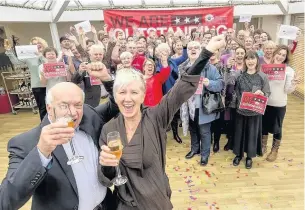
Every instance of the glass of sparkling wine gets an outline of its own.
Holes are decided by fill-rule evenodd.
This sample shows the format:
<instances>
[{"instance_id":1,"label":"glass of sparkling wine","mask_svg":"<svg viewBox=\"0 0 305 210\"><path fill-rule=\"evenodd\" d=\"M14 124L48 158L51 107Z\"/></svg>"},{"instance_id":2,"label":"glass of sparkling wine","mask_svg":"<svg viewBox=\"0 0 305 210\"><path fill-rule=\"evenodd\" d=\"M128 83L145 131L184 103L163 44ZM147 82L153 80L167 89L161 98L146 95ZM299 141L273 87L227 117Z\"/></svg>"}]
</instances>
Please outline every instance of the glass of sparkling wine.
<instances>
[{"instance_id":1,"label":"glass of sparkling wine","mask_svg":"<svg viewBox=\"0 0 305 210\"><path fill-rule=\"evenodd\" d=\"M123 146L121 140L119 132L115 131L107 134L107 145L109 148L112 154L115 155L119 161L122 155ZM113 183L115 186L119 186L125 184L128 180L126 176L122 176L118 165L117 167L116 165L117 176L114 180Z\"/></svg>"},{"instance_id":2,"label":"glass of sparkling wine","mask_svg":"<svg viewBox=\"0 0 305 210\"><path fill-rule=\"evenodd\" d=\"M59 117L56 115L56 111L54 107L54 110L55 120L58 121L63 122L68 124L68 127L74 128L75 122L74 124L73 118L72 118L70 109L67 106L69 105L61 105L60 108L61 110L59 111L67 111L65 110L66 108L69 112L70 113L63 116L65 117ZM67 162L68 165L72 165L81 162L84 158L84 156L82 156L76 155L75 149L73 143L73 137L69 142L71 149L72 153L72 157L69 158Z\"/></svg>"}]
</instances>

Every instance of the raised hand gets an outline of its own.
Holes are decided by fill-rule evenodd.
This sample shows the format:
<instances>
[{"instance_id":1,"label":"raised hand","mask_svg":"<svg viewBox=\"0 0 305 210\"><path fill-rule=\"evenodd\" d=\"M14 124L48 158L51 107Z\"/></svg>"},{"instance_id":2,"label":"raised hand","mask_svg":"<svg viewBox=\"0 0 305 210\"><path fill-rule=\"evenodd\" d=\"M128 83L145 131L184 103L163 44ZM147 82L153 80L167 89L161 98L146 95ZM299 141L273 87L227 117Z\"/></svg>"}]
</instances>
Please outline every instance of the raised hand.
<instances>
[{"instance_id":1,"label":"raised hand","mask_svg":"<svg viewBox=\"0 0 305 210\"><path fill-rule=\"evenodd\" d=\"M68 127L67 123L60 122L56 122L43 127L41 132L39 141L37 145L37 147L42 154L46 157L49 157L58 145L61 145L69 142L72 137L73 139L74 133L74 128Z\"/></svg>"},{"instance_id":2,"label":"raised hand","mask_svg":"<svg viewBox=\"0 0 305 210\"><path fill-rule=\"evenodd\" d=\"M73 35L68 35L67 33L66 37L70 40L76 43L78 43L77 38Z\"/></svg>"},{"instance_id":3,"label":"raised hand","mask_svg":"<svg viewBox=\"0 0 305 210\"><path fill-rule=\"evenodd\" d=\"M160 53L162 54L160 55L161 59L160 58L162 66L164 67L168 67L168 53L164 51Z\"/></svg>"},{"instance_id":4,"label":"raised hand","mask_svg":"<svg viewBox=\"0 0 305 210\"><path fill-rule=\"evenodd\" d=\"M230 57L227 62L227 66L228 68L232 68L235 64L235 58L234 57Z\"/></svg>"},{"instance_id":5,"label":"raised hand","mask_svg":"<svg viewBox=\"0 0 305 210\"><path fill-rule=\"evenodd\" d=\"M106 23L103 27L105 32L107 32L108 26Z\"/></svg>"},{"instance_id":6,"label":"raised hand","mask_svg":"<svg viewBox=\"0 0 305 210\"><path fill-rule=\"evenodd\" d=\"M76 30L74 26L70 26L70 32L72 33L76 33Z\"/></svg>"},{"instance_id":7,"label":"raised hand","mask_svg":"<svg viewBox=\"0 0 305 210\"><path fill-rule=\"evenodd\" d=\"M222 35L220 35L212 37L212 38L208 44L207 43L206 49L211 52L214 53L218 50L225 47L226 44L225 37L222 33Z\"/></svg>"},{"instance_id":8,"label":"raised hand","mask_svg":"<svg viewBox=\"0 0 305 210\"><path fill-rule=\"evenodd\" d=\"M87 64L89 63L85 62L82 62L79 66L79 72L81 73L85 71L87 71L88 68Z\"/></svg>"},{"instance_id":9,"label":"raised hand","mask_svg":"<svg viewBox=\"0 0 305 210\"><path fill-rule=\"evenodd\" d=\"M105 65L101 62L93 62L87 65L87 71L89 75L100 79L102 81L107 81L111 80L111 76L109 75L108 70Z\"/></svg>"},{"instance_id":10,"label":"raised hand","mask_svg":"<svg viewBox=\"0 0 305 210\"><path fill-rule=\"evenodd\" d=\"M94 26L92 24L91 27L91 31L92 33L97 34L97 32Z\"/></svg>"},{"instance_id":11,"label":"raised hand","mask_svg":"<svg viewBox=\"0 0 305 210\"><path fill-rule=\"evenodd\" d=\"M117 70L120 70L124 68L123 64L118 64L117 66Z\"/></svg>"},{"instance_id":12,"label":"raised hand","mask_svg":"<svg viewBox=\"0 0 305 210\"><path fill-rule=\"evenodd\" d=\"M297 85L301 83L301 80L297 72L295 70L293 81L292 79L292 84L295 85Z\"/></svg>"}]
</instances>

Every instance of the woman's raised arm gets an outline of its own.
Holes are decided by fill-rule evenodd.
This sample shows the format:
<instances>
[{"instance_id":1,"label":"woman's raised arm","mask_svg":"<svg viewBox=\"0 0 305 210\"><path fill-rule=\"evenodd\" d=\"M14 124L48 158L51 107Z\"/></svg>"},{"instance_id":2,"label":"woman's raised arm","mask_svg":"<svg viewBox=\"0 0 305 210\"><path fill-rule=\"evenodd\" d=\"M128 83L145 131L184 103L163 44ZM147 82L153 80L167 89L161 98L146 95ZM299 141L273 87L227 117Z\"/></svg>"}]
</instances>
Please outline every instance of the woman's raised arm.
<instances>
[{"instance_id":1,"label":"woman's raised arm","mask_svg":"<svg viewBox=\"0 0 305 210\"><path fill-rule=\"evenodd\" d=\"M167 129L168 125L171 121L174 115L185 101L189 99L195 92L197 88L200 78L200 74L209 60L209 59L213 54L217 50L225 46L225 40L223 35L213 37L205 49L202 50L199 57L192 66L187 69L181 76L177 81L173 88L163 97L159 105L151 109L152 113L157 117L158 122L163 129Z\"/></svg>"}]
</instances>

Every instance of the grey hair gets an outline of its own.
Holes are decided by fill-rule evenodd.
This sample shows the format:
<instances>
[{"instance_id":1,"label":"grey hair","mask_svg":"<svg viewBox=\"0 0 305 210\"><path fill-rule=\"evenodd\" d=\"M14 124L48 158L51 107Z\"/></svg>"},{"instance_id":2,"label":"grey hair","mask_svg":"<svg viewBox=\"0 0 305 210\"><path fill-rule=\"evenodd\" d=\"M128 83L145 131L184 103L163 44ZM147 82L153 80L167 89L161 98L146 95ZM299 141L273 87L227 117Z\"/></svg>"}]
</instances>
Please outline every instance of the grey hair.
<instances>
[{"instance_id":1,"label":"grey hair","mask_svg":"<svg viewBox=\"0 0 305 210\"><path fill-rule=\"evenodd\" d=\"M200 42L196 41L190 41L188 44L188 46L199 46L201 50L201 46Z\"/></svg>"},{"instance_id":2,"label":"grey hair","mask_svg":"<svg viewBox=\"0 0 305 210\"><path fill-rule=\"evenodd\" d=\"M104 55L104 46L99 44L95 44L91 46L90 49L89 54L91 55L94 50L102 50L102 51Z\"/></svg>"},{"instance_id":3,"label":"grey hair","mask_svg":"<svg viewBox=\"0 0 305 210\"><path fill-rule=\"evenodd\" d=\"M170 55L171 50L169 45L166 43L163 43L159 44L156 48L156 52L159 53L163 51L167 51Z\"/></svg>"},{"instance_id":4,"label":"grey hair","mask_svg":"<svg viewBox=\"0 0 305 210\"><path fill-rule=\"evenodd\" d=\"M48 105L52 104L53 100L53 95L51 90L49 90L46 94L45 102L47 106ZM85 100L85 94L83 90L81 90L83 98L83 103Z\"/></svg>"},{"instance_id":5,"label":"grey hair","mask_svg":"<svg viewBox=\"0 0 305 210\"><path fill-rule=\"evenodd\" d=\"M142 73L135 70L131 68L124 68L119 71L117 71L116 76L113 87L114 96L114 98L116 94L115 93L121 88L131 83L136 82L140 82L141 84L141 88L145 95L146 87L146 83L144 77L144 76Z\"/></svg>"},{"instance_id":6,"label":"grey hair","mask_svg":"<svg viewBox=\"0 0 305 210\"><path fill-rule=\"evenodd\" d=\"M133 56L130 52L127 51L123 52L120 56L120 60L124 59L128 57L132 58Z\"/></svg>"}]
</instances>

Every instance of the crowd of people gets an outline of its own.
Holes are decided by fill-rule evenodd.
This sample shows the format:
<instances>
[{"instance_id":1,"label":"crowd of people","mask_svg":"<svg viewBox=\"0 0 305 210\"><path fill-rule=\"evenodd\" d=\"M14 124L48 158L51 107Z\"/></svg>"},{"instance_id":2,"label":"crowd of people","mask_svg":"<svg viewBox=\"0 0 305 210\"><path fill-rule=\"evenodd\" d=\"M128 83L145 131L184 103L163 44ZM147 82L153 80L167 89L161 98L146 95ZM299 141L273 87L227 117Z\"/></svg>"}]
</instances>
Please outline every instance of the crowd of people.
<instances>
[{"instance_id":1,"label":"crowd of people","mask_svg":"<svg viewBox=\"0 0 305 210\"><path fill-rule=\"evenodd\" d=\"M288 46L275 43L267 32L245 23L245 28L239 31L229 28L225 34L218 35L216 30L204 31L199 27L186 35L180 30L175 31L171 28L164 34L159 35L152 31L146 36L134 26L132 36L126 37L120 32L116 33L105 25L103 30L97 32L92 25L93 39L89 39L80 27L78 34L73 26L65 36L60 38L61 50L50 47L43 38L33 37L29 43L38 46L38 57L24 60L30 70L32 90L39 109L41 124L32 130L11 139L8 145L10 156L8 172L0 187L0 209L19 209L33 194L32 209L116 209L161 210L172 209L170 184L165 171L167 133L172 129L174 139L179 143L183 143L178 132L180 123L184 135L190 134L191 148L184 158L189 159L197 155L201 156L200 165L207 166L210 157L211 143L213 152L219 152L219 142L222 134L226 134L227 140L224 151L232 150L235 155L233 165L238 166L245 155L245 168L252 169L252 159L267 153L268 134L273 134L272 147L266 159L271 162L276 160L282 137L282 129L285 116L288 94L294 91L299 81L296 71L289 66L289 60L297 45L297 39ZM251 111L239 108L243 92L250 92L268 97L268 102L264 115ZM286 64L284 80L270 80L261 70L262 64ZM107 145L107 134L114 131L119 131L124 150L121 158L117 159ZM44 63L55 63L64 62L67 68L67 77L46 78L44 74ZM219 93L225 106L222 110L210 113L203 108L206 93ZM109 190L117 174L117 165L121 174L128 178L127 184L116 186L113 192ZM68 108L74 122L74 130L65 123L56 121ZM82 162L69 166L65 164L74 151L85 158ZM7 55L12 59L17 59L11 46L6 45ZM103 85L91 85L90 76L99 79ZM109 96L108 102L100 104L101 97ZM74 146L68 147L72 137Z\"/></svg>"}]
</instances>

